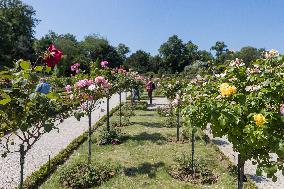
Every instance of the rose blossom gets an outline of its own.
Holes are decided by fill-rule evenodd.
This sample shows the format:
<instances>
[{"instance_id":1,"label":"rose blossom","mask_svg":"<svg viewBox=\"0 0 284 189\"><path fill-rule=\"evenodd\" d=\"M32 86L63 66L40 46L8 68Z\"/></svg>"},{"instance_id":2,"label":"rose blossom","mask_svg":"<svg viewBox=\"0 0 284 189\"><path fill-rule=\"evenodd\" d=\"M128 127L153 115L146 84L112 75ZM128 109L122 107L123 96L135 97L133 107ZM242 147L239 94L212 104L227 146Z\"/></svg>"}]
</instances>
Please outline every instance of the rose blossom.
<instances>
[{"instance_id":1,"label":"rose blossom","mask_svg":"<svg viewBox=\"0 0 284 189\"><path fill-rule=\"evenodd\" d=\"M53 44L51 44L48 48L46 52L45 51L43 59L46 65L50 67L53 67L58 64L61 59L62 55L62 53L58 48L57 50Z\"/></svg>"},{"instance_id":2,"label":"rose blossom","mask_svg":"<svg viewBox=\"0 0 284 189\"><path fill-rule=\"evenodd\" d=\"M102 61L101 64L102 67L104 68L108 66L109 62L106 61Z\"/></svg>"},{"instance_id":3,"label":"rose blossom","mask_svg":"<svg viewBox=\"0 0 284 189\"><path fill-rule=\"evenodd\" d=\"M95 83L100 84L102 84L106 82L105 78L102 76L97 76L95 79Z\"/></svg>"},{"instance_id":4,"label":"rose blossom","mask_svg":"<svg viewBox=\"0 0 284 189\"><path fill-rule=\"evenodd\" d=\"M67 93L68 91L68 93L71 92L71 86L70 85L66 85L65 89Z\"/></svg>"}]
</instances>

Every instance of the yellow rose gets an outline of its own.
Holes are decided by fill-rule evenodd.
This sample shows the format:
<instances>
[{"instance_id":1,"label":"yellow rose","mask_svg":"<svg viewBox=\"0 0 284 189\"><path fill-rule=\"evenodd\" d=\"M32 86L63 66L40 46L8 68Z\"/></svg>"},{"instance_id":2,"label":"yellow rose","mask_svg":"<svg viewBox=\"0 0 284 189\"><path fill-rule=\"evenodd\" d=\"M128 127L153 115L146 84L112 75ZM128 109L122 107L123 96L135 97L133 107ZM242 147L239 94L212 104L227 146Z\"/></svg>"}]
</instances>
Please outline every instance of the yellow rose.
<instances>
[{"instance_id":1,"label":"yellow rose","mask_svg":"<svg viewBox=\"0 0 284 189\"><path fill-rule=\"evenodd\" d=\"M220 91L222 96L228 96L232 94L235 94L237 90L235 86L231 86L227 83L224 83L220 85Z\"/></svg>"},{"instance_id":2,"label":"yellow rose","mask_svg":"<svg viewBox=\"0 0 284 189\"><path fill-rule=\"evenodd\" d=\"M266 121L265 117L261 114L257 114L253 116L255 123L257 126L262 126Z\"/></svg>"},{"instance_id":3,"label":"yellow rose","mask_svg":"<svg viewBox=\"0 0 284 189\"><path fill-rule=\"evenodd\" d=\"M230 94L235 94L237 90L235 86L229 86L228 89Z\"/></svg>"}]
</instances>

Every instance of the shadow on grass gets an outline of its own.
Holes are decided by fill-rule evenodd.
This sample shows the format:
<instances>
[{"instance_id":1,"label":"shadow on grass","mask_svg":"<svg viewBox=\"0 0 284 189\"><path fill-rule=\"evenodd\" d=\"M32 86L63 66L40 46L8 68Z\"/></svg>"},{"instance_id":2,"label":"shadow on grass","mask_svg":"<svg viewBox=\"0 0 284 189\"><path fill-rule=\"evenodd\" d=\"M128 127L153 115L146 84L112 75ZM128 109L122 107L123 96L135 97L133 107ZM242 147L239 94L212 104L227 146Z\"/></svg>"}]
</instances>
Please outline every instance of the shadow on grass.
<instances>
[{"instance_id":1,"label":"shadow on grass","mask_svg":"<svg viewBox=\"0 0 284 189\"><path fill-rule=\"evenodd\" d=\"M146 141L152 141L150 142L155 143L159 145L160 145L166 142L167 140L167 138L161 134L159 133L154 133L150 134L146 132L142 132L144 133L141 133L137 135L128 135L122 136L122 142L124 142L128 140L139 141L137 142Z\"/></svg>"},{"instance_id":2,"label":"shadow on grass","mask_svg":"<svg viewBox=\"0 0 284 189\"><path fill-rule=\"evenodd\" d=\"M156 128L161 128L165 127L163 123L151 122L140 122L132 121L131 124L133 125L137 125L135 124L140 125L147 127Z\"/></svg>"},{"instance_id":3,"label":"shadow on grass","mask_svg":"<svg viewBox=\"0 0 284 189\"><path fill-rule=\"evenodd\" d=\"M124 168L124 170L123 171L126 176L133 177L139 175L146 175L150 178L155 178L156 176L156 172L158 168L166 166L164 162L159 162L152 164L148 162L144 162L137 167L132 167Z\"/></svg>"},{"instance_id":4,"label":"shadow on grass","mask_svg":"<svg viewBox=\"0 0 284 189\"><path fill-rule=\"evenodd\" d=\"M158 116L150 113L148 114L139 114L135 116L142 117L151 117Z\"/></svg>"}]
</instances>

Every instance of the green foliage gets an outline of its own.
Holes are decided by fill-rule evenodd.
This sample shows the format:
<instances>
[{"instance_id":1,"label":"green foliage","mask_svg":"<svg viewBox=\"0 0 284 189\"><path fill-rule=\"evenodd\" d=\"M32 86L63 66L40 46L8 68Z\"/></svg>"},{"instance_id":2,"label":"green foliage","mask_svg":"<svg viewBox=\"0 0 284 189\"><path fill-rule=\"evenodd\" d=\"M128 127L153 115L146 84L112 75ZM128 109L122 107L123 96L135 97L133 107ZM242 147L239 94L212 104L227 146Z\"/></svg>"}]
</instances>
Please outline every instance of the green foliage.
<instances>
[{"instance_id":1,"label":"green foliage","mask_svg":"<svg viewBox=\"0 0 284 189\"><path fill-rule=\"evenodd\" d=\"M172 35L174 36L169 37L168 41L162 44L159 49L159 53L160 53L163 60L166 68L172 73L181 72L185 66L189 64L189 63L187 59L186 60L187 52L186 46L181 39L179 39L177 35Z\"/></svg>"},{"instance_id":2,"label":"green foliage","mask_svg":"<svg viewBox=\"0 0 284 189\"><path fill-rule=\"evenodd\" d=\"M149 71L150 71L150 54L141 50L139 50L134 53L130 55L131 56L127 58L124 64L125 67L129 69L133 69L133 70L138 72L141 73L145 73Z\"/></svg>"},{"instance_id":3,"label":"green foliage","mask_svg":"<svg viewBox=\"0 0 284 189\"><path fill-rule=\"evenodd\" d=\"M282 149L284 132L283 123L283 116L280 112L280 108L283 103L283 67L284 57L279 55L274 51L267 52L267 59L259 59L252 61L250 66L246 67L242 62L238 60L230 62L226 64L224 73L211 76L207 76L200 79L200 82L188 85L185 91L188 95L185 96L183 114L189 125L199 128L205 128L209 122L213 135L217 137L227 136L229 141L233 144L234 150L240 153L242 163L250 159L255 159L258 165L258 173L266 172L269 177L276 179L274 175L277 170L283 170L283 156ZM274 153L278 155L277 161L270 160L270 153ZM263 119L263 121L256 118L256 115ZM235 90L227 86L234 86Z\"/></svg>"},{"instance_id":4,"label":"green foliage","mask_svg":"<svg viewBox=\"0 0 284 189\"><path fill-rule=\"evenodd\" d=\"M106 127L101 130L99 135L98 138L98 142L100 145L111 144L119 144L121 141L121 133L120 129L116 128L113 126L111 126L109 131Z\"/></svg>"},{"instance_id":5,"label":"green foliage","mask_svg":"<svg viewBox=\"0 0 284 189\"><path fill-rule=\"evenodd\" d=\"M88 164L87 162L77 162L72 164L68 164L61 169L59 175L59 179L62 185L63 186L68 187L74 189L88 188L96 186L99 186L104 182L115 176L118 172L120 168L121 167L117 164L110 161L106 161L103 163L93 163L89 165Z\"/></svg>"},{"instance_id":6,"label":"green foliage","mask_svg":"<svg viewBox=\"0 0 284 189\"><path fill-rule=\"evenodd\" d=\"M13 61L20 58L27 59L33 59L33 50L32 46L34 39L34 28L39 21L35 18L35 11L32 7L25 4L19 0L2 0L0 3L0 34L1 32L0 41L0 70L5 66L13 67Z\"/></svg>"}]
</instances>

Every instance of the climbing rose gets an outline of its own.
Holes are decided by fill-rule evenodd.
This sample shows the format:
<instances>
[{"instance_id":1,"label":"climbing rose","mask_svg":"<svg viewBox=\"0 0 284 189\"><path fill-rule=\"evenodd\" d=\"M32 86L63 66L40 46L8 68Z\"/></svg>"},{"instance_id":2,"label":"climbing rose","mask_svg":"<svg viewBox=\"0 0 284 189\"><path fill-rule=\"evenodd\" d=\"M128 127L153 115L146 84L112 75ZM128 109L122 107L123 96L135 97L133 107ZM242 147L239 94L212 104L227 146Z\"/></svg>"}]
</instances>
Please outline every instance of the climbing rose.
<instances>
[{"instance_id":1,"label":"climbing rose","mask_svg":"<svg viewBox=\"0 0 284 189\"><path fill-rule=\"evenodd\" d=\"M255 123L257 126L262 126L266 121L265 117L261 114L257 114L253 116Z\"/></svg>"},{"instance_id":2,"label":"climbing rose","mask_svg":"<svg viewBox=\"0 0 284 189\"><path fill-rule=\"evenodd\" d=\"M44 58L43 58L46 65L50 67L53 67L58 64L61 59L62 53L60 50L56 49L54 45L52 43L48 48L46 52L44 54Z\"/></svg>"}]
</instances>

